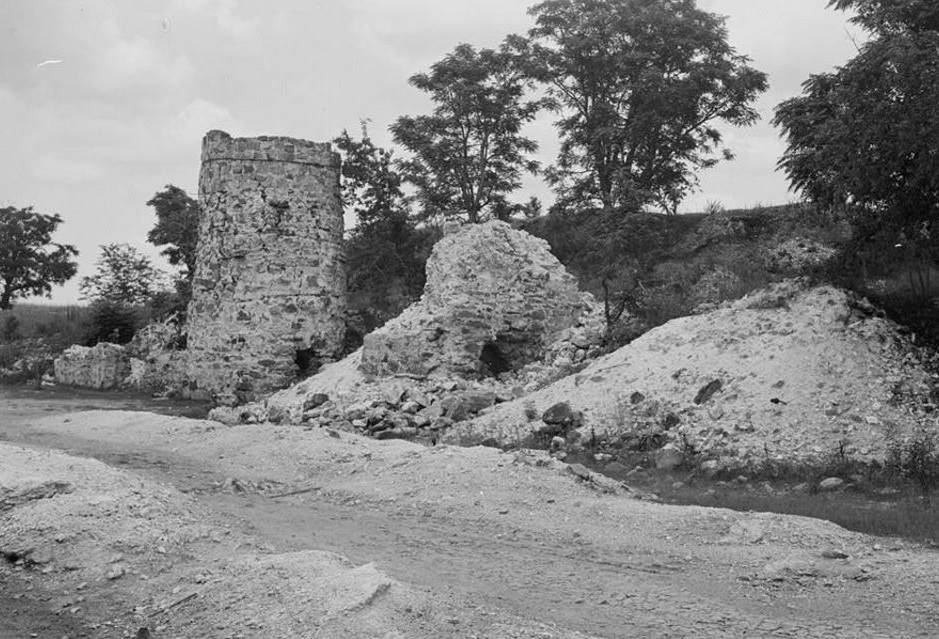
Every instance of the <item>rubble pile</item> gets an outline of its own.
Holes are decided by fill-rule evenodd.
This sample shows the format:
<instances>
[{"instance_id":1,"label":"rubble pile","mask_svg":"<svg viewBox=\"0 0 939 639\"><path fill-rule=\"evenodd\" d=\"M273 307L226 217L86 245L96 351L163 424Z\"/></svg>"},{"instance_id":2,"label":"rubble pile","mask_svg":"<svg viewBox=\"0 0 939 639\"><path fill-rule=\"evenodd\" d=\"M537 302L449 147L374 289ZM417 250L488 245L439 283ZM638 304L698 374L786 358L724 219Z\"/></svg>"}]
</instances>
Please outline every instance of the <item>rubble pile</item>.
<instances>
[{"instance_id":1,"label":"rubble pile","mask_svg":"<svg viewBox=\"0 0 939 639\"><path fill-rule=\"evenodd\" d=\"M64 385L101 390L128 389L168 392L185 391L186 352L183 348L185 339L181 332L177 316L173 316L164 321L152 323L139 330L128 344L124 345L102 342L93 347L71 346L56 359L53 366L55 383Z\"/></svg>"},{"instance_id":2,"label":"rubble pile","mask_svg":"<svg viewBox=\"0 0 939 639\"><path fill-rule=\"evenodd\" d=\"M230 424L270 420L361 432L381 438L435 439L453 424L467 420L497 404L515 399L577 370L599 354L604 328L602 309L589 294L579 292L572 277L549 251L546 243L497 220L452 231L437 244L427 266L427 284L422 299L379 330L366 337L363 347L343 360L323 367L319 373L258 403L214 409L210 417Z\"/></svg>"},{"instance_id":3,"label":"rubble pile","mask_svg":"<svg viewBox=\"0 0 939 639\"><path fill-rule=\"evenodd\" d=\"M444 436L445 441L469 444L487 441L506 443L518 439L518 432L571 448L589 440L620 449L653 450L663 466L673 466L689 455L710 467L736 467L775 462L807 462L835 454L867 462L883 460L891 441L930 418L935 378L924 365L921 353L894 323L882 317L866 301L829 286L811 288L801 281L786 281L702 315L679 318L653 330L615 352L595 360L582 370L520 399L501 404L472 420L454 425ZM563 430L540 417L557 404L565 404L577 417Z\"/></svg>"},{"instance_id":4,"label":"rubble pile","mask_svg":"<svg viewBox=\"0 0 939 639\"><path fill-rule=\"evenodd\" d=\"M422 298L397 317L364 338L360 365L364 372L378 376L397 374L474 377L493 376L520 369L543 358L547 347L584 314L594 311L592 296L579 291L575 279L551 253L546 242L500 221L491 221L483 224L467 225L445 235L435 247L427 263L427 281ZM590 343L584 343L570 354L573 363L587 358Z\"/></svg>"}]
</instances>

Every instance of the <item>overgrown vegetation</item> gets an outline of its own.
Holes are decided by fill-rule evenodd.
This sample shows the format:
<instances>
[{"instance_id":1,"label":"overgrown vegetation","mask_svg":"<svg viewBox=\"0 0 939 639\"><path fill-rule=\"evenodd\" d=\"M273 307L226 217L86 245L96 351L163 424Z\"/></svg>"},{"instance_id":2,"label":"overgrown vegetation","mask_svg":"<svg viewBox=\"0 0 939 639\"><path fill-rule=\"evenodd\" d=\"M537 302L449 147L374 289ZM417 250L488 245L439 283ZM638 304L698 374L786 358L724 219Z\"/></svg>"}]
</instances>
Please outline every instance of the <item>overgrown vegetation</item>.
<instances>
[{"instance_id":1,"label":"overgrown vegetation","mask_svg":"<svg viewBox=\"0 0 939 639\"><path fill-rule=\"evenodd\" d=\"M717 211L707 214L673 216L651 213L623 214L596 208L574 209L556 207L547 215L524 223L524 229L549 241L552 251L579 280L581 287L593 293L604 305L607 314L608 348L617 348L646 331L669 320L711 307L788 277L813 274L816 270L813 251L818 247L841 243L851 234L838 218L822 214L812 205L794 204L747 210Z\"/></svg>"},{"instance_id":2,"label":"overgrown vegetation","mask_svg":"<svg viewBox=\"0 0 939 639\"><path fill-rule=\"evenodd\" d=\"M163 299L157 300L154 306L164 307L167 314L175 313L184 321L192 291L192 282L195 274L197 247L199 231L199 203L182 189L169 183L163 190L156 193L147 203L154 211L158 221L148 233L147 240L153 245L163 247L160 254L166 256L171 265L184 267L182 272L176 274L173 280L174 294L170 297L164 295Z\"/></svg>"},{"instance_id":3,"label":"overgrown vegetation","mask_svg":"<svg viewBox=\"0 0 939 639\"><path fill-rule=\"evenodd\" d=\"M58 214L46 215L35 212L32 208L0 207L0 310L10 310L14 300L31 296L49 295L52 286L63 283L75 275L78 265L71 259L79 253L74 246L52 242L52 236L63 220Z\"/></svg>"},{"instance_id":4,"label":"overgrown vegetation","mask_svg":"<svg viewBox=\"0 0 939 639\"><path fill-rule=\"evenodd\" d=\"M929 503L931 493L939 487L939 434L934 430L921 429L915 435L905 442L896 442L889 447L886 467L901 479L915 486L920 493L924 502Z\"/></svg>"},{"instance_id":5,"label":"overgrown vegetation","mask_svg":"<svg viewBox=\"0 0 939 639\"><path fill-rule=\"evenodd\" d=\"M803 93L777 106L774 122L785 136L787 148L779 163L794 187L828 210L841 212L852 225L854 236L826 275L878 301L894 319L909 325L933 344L939 343L933 300L937 294L934 276L939 255L939 155L939 123L935 106L939 98L939 5L928 0L830 0L829 7L857 11L853 20L871 35L849 62L832 72L813 75L803 84Z\"/></svg>"},{"instance_id":6,"label":"overgrown vegetation","mask_svg":"<svg viewBox=\"0 0 939 639\"><path fill-rule=\"evenodd\" d=\"M18 304L12 310L0 311L0 382L9 384L38 383L43 374L51 370L52 361L59 352L74 343L81 343L85 338L88 326L88 313L86 307L25 304Z\"/></svg>"}]
</instances>

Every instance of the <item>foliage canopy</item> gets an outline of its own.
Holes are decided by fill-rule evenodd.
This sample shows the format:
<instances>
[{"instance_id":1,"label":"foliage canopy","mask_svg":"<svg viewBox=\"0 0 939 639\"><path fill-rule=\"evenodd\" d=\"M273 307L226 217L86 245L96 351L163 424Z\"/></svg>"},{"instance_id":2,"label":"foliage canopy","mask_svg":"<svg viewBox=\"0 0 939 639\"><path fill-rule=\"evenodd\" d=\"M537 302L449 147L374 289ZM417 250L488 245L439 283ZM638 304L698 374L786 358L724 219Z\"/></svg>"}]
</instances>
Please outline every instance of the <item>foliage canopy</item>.
<instances>
[{"instance_id":1,"label":"foliage canopy","mask_svg":"<svg viewBox=\"0 0 939 639\"><path fill-rule=\"evenodd\" d=\"M410 157L399 164L406 179L415 185L425 217L464 215L473 224L488 216L504 215L512 209L505 196L521 186L521 176L525 171L536 172L539 164L527 156L538 148L535 141L521 134L522 126L534 119L543 102L524 98L531 81L517 63L517 58L509 50L477 49L468 44L460 44L442 60L432 65L429 73L418 73L410 78L410 84L429 94L435 106L430 115L400 117L391 127L394 140L410 152Z\"/></svg>"},{"instance_id":2,"label":"foliage canopy","mask_svg":"<svg viewBox=\"0 0 939 639\"><path fill-rule=\"evenodd\" d=\"M528 11L536 20L527 40L516 38L511 42L530 63L529 72L546 84L563 117L557 122L562 148L549 176L564 201L597 202L607 208L620 207L633 210L652 204L674 213L680 201L696 185L695 170L715 165L719 154L728 159L733 155L723 146L718 121L741 127L752 124L759 116L750 104L767 88L766 75L754 68L728 44L724 18L698 9L694 0L543 0Z\"/></svg>"},{"instance_id":3,"label":"foliage canopy","mask_svg":"<svg viewBox=\"0 0 939 639\"><path fill-rule=\"evenodd\" d=\"M424 265L437 233L430 227L417 227L409 212L409 203L402 190L403 177L396 169L393 154L372 142L363 121L360 140L355 139L345 130L334 141L343 158L341 190L344 207L355 212L358 224L349 232L345 242L347 277L350 308L357 316L355 331L365 334L401 312L405 307L420 296L424 283Z\"/></svg>"},{"instance_id":4,"label":"foliage canopy","mask_svg":"<svg viewBox=\"0 0 939 639\"><path fill-rule=\"evenodd\" d=\"M140 305L148 303L161 288L163 273L153 266L150 259L128 244L113 243L101 246L101 254L96 263L96 273L82 278L79 288L84 298L119 305Z\"/></svg>"},{"instance_id":5,"label":"foliage canopy","mask_svg":"<svg viewBox=\"0 0 939 639\"><path fill-rule=\"evenodd\" d=\"M195 271L199 218L199 202L188 195L186 191L169 183L164 190L157 192L146 204L153 207L158 220L149 232L147 238L149 242L156 246L166 246L161 252L172 265L184 265L187 271L186 276L191 281Z\"/></svg>"},{"instance_id":6,"label":"foliage canopy","mask_svg":"<svg viewBox=\"0 0 939 639\"><path fill-rule=\"evenodd\" d=\"M859 54L835 71L811 76L803 85L803 94L777 106L774 122L784 133L788 147L778 163L793 187L823 205L849 207L857 226L868 235L889 229L900 242L904 241L935 253L939 231L934 227L939 218L939 67L939 6L928 0L834 0L828 4L840 9L857 8L855 21L871 31L872 38L859 49Z\"/></svg>"},{"instance_id":7,"label":"foliage canopy","mask_svg":"<svg viewBox=\"0 0 939 639\"><path fill-rule=\"evenodd\" d=\"M61 285L77 273L77 264L70 259L78 254L74 246L52 242L51 237L62 220L59 215L45 215L37 213L30 207L22 208L6 207L0 209L0 284L0 310L10 309L14 299L37 295L50 295L52 284Z\"/></svg>"}]
</instances>

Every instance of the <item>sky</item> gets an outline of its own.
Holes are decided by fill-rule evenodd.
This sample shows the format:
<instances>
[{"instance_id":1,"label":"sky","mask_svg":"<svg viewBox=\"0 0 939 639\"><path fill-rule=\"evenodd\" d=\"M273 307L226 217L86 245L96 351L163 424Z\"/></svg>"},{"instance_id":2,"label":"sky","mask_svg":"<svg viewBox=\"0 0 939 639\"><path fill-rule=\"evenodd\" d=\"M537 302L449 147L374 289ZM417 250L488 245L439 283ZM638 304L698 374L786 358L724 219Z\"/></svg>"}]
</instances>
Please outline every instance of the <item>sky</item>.
<instances>
[{"instance_id":1,"label":"sky","mask_svg":"<svg viewBox=\"0 0 939 639\"><path fill-rule=\"evenodd\" d=\"M217 127L235 136L282 135L327 142L345 129L357 133L361 119L370 119L370 135L379 145L392 146L387 126L399 116L429 112L427 97L406 83L409 76L426 69L464 41L479 47L496 47L508 33L524 33L533 25L526 11L532 0L156 0L5 0L0 6L0 206L33 207L40 213L60 215L64 221L54 240L75 245L80 250L78 276L53 292L52 303L78 303L78 279L93 273L101 244L129 242L169 270L156 248L145 242L156 216L145 203L166 184L174 184L196 196L202 135ZM685 200L682 211L702 210L709 201L729 208L789 202L795 198L774 166L784 147L770 121L774 105L797 94L809 74L828 71L852 57L863 34L841 13L826 9L826 0L698 0L699 7L726 16L730 43L769 76L770 88L756 105L763 119L751 128L725 130L725 139L737 158L701 174L701 190ZM540 142L539 159L549 165L557 151L556 116L546 113L526 132ZM548 206L553 196L540 179L528 177L517 201L536 195Z\"/></svg>"}]
</instances>

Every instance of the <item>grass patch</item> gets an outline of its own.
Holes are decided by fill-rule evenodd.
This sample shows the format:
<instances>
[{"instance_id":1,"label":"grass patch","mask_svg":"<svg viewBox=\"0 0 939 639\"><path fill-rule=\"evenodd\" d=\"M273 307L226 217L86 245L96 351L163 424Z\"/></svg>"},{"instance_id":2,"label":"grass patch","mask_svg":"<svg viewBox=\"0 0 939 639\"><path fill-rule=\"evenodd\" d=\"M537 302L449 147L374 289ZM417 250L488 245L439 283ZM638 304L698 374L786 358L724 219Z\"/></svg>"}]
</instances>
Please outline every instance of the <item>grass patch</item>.
<instances>
[{"instance_id":1,"label":"grass patch","mask_svg":"<svg viewBox=\"0 0 939 639\"><path fill-rule=\"evenodd\" d=\"M809 517L830 521L849 530L877 536L898 537L918 542L939 545L939 499L925 500L918 486L898 475L889 467L846 462L835 454L816 465L726 471L707 477L699 471L687 470L663 471L654 469L649 453L618 454L612 467L609 461L598 464L590 454L569 455L565 461L580 464L644 491L654 493L668 504L726 508L742 512L766 512ZM841 477L848 480L845 488L835 492L818 491L818 483L826 477Z\"/></svg>"},{"instance_id":2,"label":"grass patch","mask_svg":"<svg viewBox=\"0 0 939 639\"><path fill-rule=\"evenodd\" d=\"M89 311L87 306L62 305L17 304L10 310L0 312L0 341L10 342L22 339L43 339L54 343L63 347L83 341L88 329Z\"/></svg>"},{"instance_id":3,"label":"grass patch","mask_svg":"<svg viewBox=\"0 0 939 639\"><path fill-rule=\"evenodd\" d=\"M895 495L878 497L850 490L836 493L813 493L790 485L769 483L741 485L696 482L693 486L674 487L664 486L657 493L668 503L728 508L737 511L769 512L828 520L849 530L879 536L904 538L919 542L939 544L939 508L928 506L914 490L904 490Z\"/></svg>"}]
</instances>

